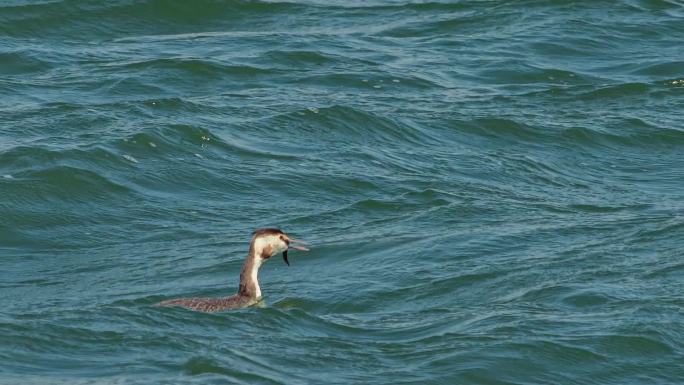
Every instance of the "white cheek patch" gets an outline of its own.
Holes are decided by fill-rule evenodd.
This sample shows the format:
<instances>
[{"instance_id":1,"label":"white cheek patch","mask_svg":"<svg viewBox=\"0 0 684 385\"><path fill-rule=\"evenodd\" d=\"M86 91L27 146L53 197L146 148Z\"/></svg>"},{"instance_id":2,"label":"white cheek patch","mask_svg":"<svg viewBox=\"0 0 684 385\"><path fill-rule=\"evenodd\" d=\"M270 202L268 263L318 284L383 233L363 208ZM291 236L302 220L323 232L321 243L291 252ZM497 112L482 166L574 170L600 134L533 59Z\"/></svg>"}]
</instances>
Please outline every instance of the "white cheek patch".
<instances>
[{"instance_id":1,"label":"white cheek patch","mask_svg":"<svg viewBox=\"0 0 684 385\"><path fill-rule=\"evenodd\" d=\"M283 252L287 250L288 246L278 235L270 235L257 238L254 242L254 248L255 252L259 258L263 260L269 258L262 258L264 251L270 250L270 257L272 257Z\"/></svg>"}]
</instances>

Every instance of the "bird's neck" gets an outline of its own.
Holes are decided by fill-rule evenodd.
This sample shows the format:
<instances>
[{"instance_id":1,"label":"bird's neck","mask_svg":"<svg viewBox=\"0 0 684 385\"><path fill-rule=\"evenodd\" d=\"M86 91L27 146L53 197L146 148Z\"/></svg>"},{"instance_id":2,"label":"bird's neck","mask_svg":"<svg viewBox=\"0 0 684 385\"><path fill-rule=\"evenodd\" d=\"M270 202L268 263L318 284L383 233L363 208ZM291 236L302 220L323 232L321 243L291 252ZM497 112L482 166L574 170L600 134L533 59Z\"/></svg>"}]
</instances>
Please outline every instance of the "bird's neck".
<instances>
[{"instance_id":1,"label":"bird's neck","mask_svg":"<svg viewBox=\"0 0 684 385\"><path fill-rule=\"evenodd\" d=\"M258 281L258 271L263 259L259 258L259 253L254 252L254 248L250 248L250 252L247 257L243 265L240 275L240 281L238 295L257 299L261 298L261 292Z\"/></svg>"}]
</instances>

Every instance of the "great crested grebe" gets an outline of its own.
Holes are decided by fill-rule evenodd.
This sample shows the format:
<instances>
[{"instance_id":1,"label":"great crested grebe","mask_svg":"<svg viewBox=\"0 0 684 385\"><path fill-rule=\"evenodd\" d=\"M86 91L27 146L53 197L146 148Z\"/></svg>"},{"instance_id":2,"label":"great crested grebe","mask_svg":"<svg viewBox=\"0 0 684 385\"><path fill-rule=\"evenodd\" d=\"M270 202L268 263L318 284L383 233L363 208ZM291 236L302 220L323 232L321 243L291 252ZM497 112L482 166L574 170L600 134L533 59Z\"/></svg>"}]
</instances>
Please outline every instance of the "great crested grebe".
<instances>
[{"instance_id":1,"label":"great crested grebe","mask_svg":"<svg viewBox=\"0 0 684 385\"><path fill-rule=\"evenodd\" d=\"M262 263L277 254L281 252L285 263L289 266L288 253L289 248L306 251L309 249L296 244L303 242L292 238L277 228L262 228L254 231L250 244L248 253L241 271L238 292L234 295L228 297L212 298L181 298L162 301L156 306L178 306L197 311L208 312L215 312L228 309L248 307L257 303L261 300L262 296L258 281L258 271Z\"/></svg>"}]
</instances>

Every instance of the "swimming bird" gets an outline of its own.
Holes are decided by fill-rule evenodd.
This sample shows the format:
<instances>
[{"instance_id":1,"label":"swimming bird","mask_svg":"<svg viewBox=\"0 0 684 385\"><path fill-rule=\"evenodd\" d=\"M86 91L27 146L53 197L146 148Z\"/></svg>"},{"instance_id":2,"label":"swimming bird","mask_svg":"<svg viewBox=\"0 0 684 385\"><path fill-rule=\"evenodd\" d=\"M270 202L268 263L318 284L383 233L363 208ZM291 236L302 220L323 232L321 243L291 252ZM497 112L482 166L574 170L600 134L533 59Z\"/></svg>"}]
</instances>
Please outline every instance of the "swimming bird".
<instances>
[{"instance_id":1,"label":"swimming bird","mask_svg":"<svg viewBox=\"0 0 684 385\"><path fill-rule=\"evenodd\" d=\"M281 252L285 263L289 266L287 251L291 248L298 250L307 251L307 248L297 244L304 242L291 238L278 228L261 228L253 232L247 256L241 270L238 291L234 296L216 298L181 298L168 300L160 302L155 306L177 306L201 312L216 312L228 309L241 308L251 306L261 301L262 295L258 280L258 270L264 261Z\"/></svg>"}]
</instances>

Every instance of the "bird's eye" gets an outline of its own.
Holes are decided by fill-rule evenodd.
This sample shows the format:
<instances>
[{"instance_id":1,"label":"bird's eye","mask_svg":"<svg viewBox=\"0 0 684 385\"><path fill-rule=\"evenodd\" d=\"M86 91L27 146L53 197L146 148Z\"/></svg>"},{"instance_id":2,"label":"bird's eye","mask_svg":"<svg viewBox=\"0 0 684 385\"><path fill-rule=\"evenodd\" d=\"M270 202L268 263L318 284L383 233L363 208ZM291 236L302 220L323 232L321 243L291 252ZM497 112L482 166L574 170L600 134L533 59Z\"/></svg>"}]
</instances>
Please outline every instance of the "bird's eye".
<instances>
[{"instance_id":1,"label":"bird's eye","mask_svg":"<svg viewBox=\"0 0 684 385\"><path fill-rule=\"evenodd\" d=\"M289 245L289 240L284 238L283 236L280 236L280 239L288 245Z\"/></svg>"}]
</instances>

